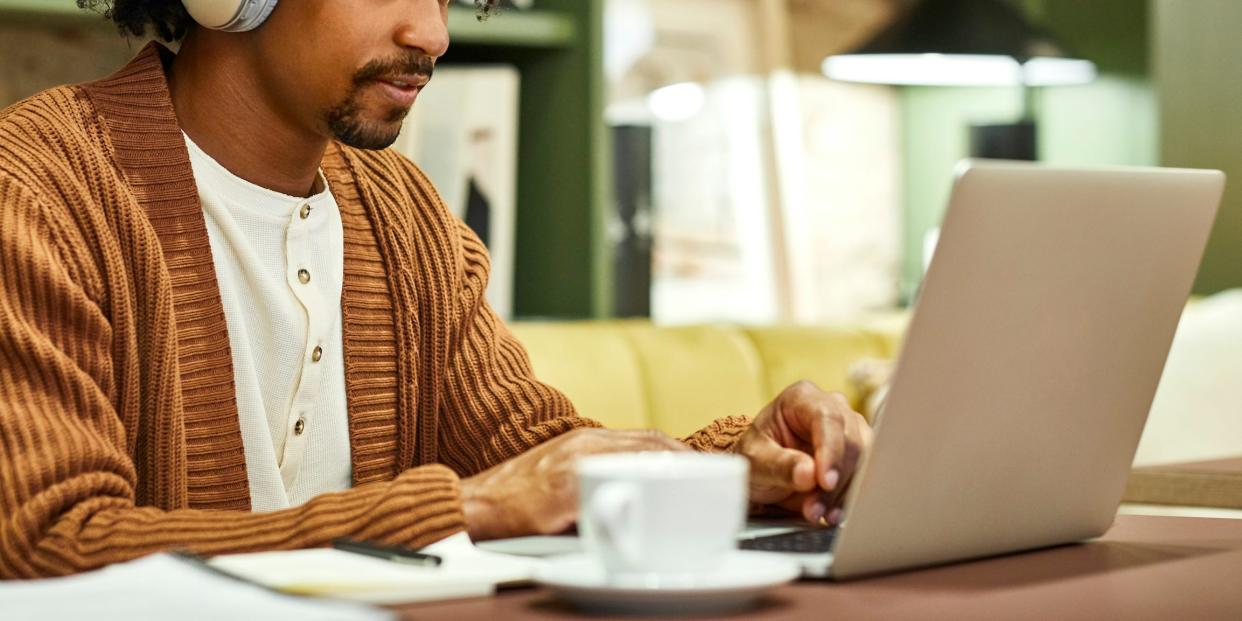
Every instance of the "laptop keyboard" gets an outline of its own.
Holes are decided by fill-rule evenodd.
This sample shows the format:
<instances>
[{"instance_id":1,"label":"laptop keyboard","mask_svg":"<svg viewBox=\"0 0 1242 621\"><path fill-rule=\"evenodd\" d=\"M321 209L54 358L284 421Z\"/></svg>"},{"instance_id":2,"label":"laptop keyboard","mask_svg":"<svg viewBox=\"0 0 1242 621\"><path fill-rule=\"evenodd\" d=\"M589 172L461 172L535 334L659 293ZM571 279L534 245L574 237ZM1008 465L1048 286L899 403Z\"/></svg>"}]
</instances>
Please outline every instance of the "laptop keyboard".
<instances>
[{"instance_id":1,"label":"laptop keyboard","mask_svg":"<svg viewBox=\"0 0 1242 621\"><path fill-rule=\"evenodd\" d=\"M820 554L830 552L837 530L833 528L817 528L746 539L739 542L739 549L772 552L804 554Z\"/></svg>"}]
</instances>

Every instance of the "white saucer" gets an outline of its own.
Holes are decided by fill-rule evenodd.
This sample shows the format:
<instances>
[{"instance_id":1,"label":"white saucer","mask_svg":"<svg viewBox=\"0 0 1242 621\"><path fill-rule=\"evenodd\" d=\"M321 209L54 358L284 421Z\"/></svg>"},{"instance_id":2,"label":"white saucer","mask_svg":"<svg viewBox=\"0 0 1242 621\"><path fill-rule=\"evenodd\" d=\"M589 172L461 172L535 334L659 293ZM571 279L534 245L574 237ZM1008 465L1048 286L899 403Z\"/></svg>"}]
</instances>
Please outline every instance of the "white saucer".
<instances>
[{"instance_id":1,"label":"white saucer","mask_svg":"<svg viewBox=\"0 0 1242 621\"><path fill-rule=\"evenodd\" d=\"M689 613L722 612L752 605L768 590L798 578L801 572L799 563L771 553L738 550L707 572L691 574L630 574L610 575L593 556L573 555L549 559L536 570L535 581L549 588L560 597L579 607L603 612L684 614Z\"/></svg>"}]
</instances>

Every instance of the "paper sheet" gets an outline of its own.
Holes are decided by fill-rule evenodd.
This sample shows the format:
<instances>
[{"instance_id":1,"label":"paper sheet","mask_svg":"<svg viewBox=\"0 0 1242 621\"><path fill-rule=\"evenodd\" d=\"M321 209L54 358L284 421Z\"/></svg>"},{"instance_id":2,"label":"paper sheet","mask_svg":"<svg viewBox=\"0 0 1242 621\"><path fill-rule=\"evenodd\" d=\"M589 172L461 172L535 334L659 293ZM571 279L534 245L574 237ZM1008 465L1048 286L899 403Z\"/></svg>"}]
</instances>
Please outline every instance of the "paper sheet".
<instances>
[{"instance_id":1,"label":"paper sheet","mask_svg":"<svg viewBox=\"0 0 1242 621\"><path fill-rule=\"evenodd\" d=\"M391 613L350 603L292 597L225 577L171 555L154 555L75 576L31 581L0 581L0 617L5 621L47 621L53 619L89 619L93 621L132 621L136 619L176 619L180 621L212 621L229 618L261 619L265 621L388 621L396 617Z\"/></svg>"}]
</instances>

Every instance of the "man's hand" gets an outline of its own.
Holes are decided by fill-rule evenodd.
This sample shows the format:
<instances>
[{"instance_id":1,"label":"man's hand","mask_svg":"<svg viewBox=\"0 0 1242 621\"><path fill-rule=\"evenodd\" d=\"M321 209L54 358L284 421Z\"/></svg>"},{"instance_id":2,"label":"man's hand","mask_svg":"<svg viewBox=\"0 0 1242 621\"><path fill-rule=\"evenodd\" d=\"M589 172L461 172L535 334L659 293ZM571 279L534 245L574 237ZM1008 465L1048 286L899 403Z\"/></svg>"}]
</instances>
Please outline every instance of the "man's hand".
<instances>
[{"instance_id":1,"label":"man's hand","mask_svg":"<svg viewBox=\"0 0 1242 621\"><path fill-rule=\"evenodd\" d=\"M826 517L833 523L839 522L841 513L838 508L861 455L872 443L872 431L864 418L853 410L843 394L825 392L811 382L802 381L788 388L763 409L732 450L750 460L750 498L752 502L776 505L797 513L814 523Z\"/></svg>"},{"instance_id":2,"label":"man's hand","mask_svg":"<svg viewBox=\"0 0 1242 621\"><path fill-rule=\"evenodd\" d=\"M594 454L648 451L689 451L685 445L657 431L613 431L601 429L578 429L546 442L515 458L462 481L462 495L467 529L473 540L480 540L539 534L554 534L562 532L575 523L578 509L577 479L575 465L577 458Z\"/></svg>"}]
</instances>

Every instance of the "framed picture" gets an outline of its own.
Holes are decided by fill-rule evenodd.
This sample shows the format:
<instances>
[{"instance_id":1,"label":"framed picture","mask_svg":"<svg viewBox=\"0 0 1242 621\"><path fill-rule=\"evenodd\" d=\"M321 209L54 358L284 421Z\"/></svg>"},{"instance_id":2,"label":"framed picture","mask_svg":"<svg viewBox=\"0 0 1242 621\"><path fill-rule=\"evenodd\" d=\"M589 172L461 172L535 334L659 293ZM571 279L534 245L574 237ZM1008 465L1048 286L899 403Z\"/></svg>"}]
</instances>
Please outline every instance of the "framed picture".
<instances>
[{"instance_id":1,"label":"framed picture","mask_svg":"<svg viewBox=\"0 0 1242 621\"><path fill-rule=\"evenodd\" d=\"M499 65L437 68L431 82L420 95L394 147L418 164L430 178L453 214L467 223L488 247L492 266L487 294L489 302L502 318L510 319L512 311L516 202L517 135L520 77L515 67Z\"/></svg>"}]
</instances>

